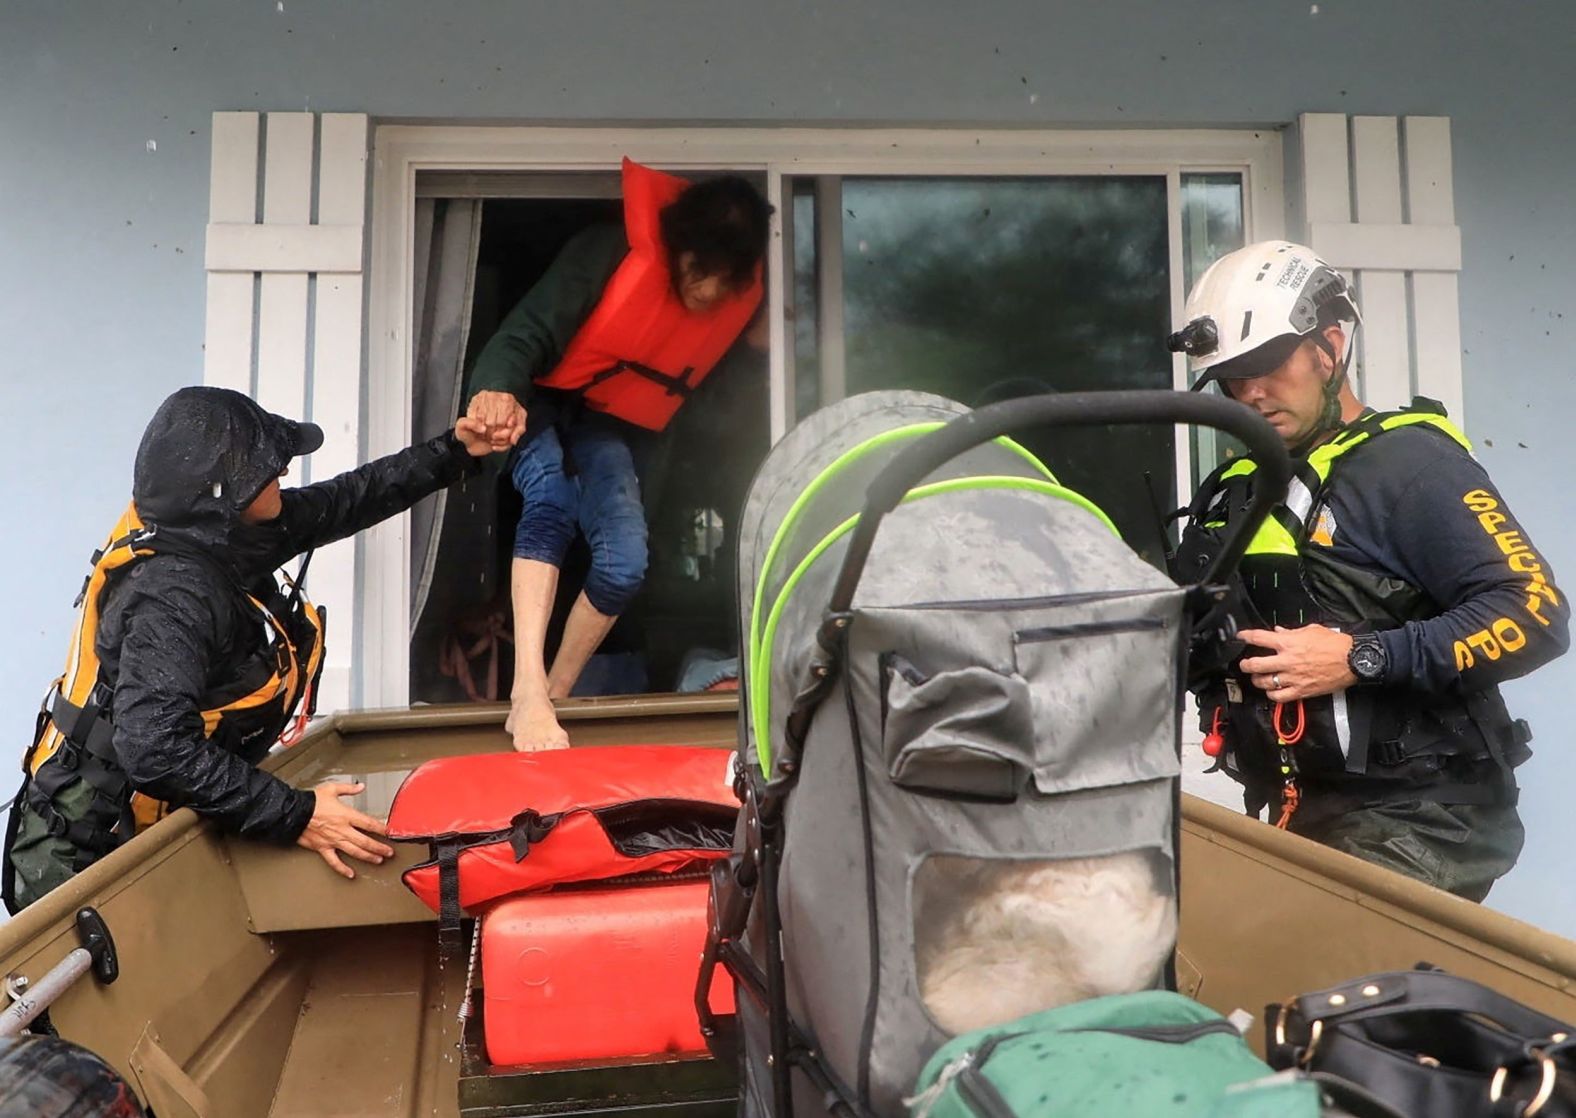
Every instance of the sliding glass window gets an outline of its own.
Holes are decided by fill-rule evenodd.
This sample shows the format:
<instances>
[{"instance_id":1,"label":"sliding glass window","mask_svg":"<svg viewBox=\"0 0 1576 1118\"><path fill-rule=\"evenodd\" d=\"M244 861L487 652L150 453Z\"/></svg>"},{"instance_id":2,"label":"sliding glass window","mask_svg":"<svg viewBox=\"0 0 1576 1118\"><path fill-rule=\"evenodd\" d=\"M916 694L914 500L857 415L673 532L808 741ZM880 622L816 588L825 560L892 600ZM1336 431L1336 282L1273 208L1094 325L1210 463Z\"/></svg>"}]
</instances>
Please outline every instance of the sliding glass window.
<instances>
[{"instance_id":1,"label":"sliding glass window","mask_svg":"<svg viewBox=\"0 0 1576 1118\"><path fill-rule=\"evenodd\" d=\"M1178 373L1163 343L1177 309L1171 273L1173 234L1180 224L1184 288L1214 259L1243 242L1242 174L1168 174L1021 176L815 176L785 183L784 198L791 199L790 395L798 417L846 394L902 387L934 393L974 406L1044 392L1174 387ZM1025 439L1063 481L1104 506L1132 545L1155 559L1161 544L1159 519L1176 501L1178 456L1172 430L1115 428L1047 433ZM1214 458L1213 444L1201 443L1188 459Z\"/></svg>"}]
</instances>

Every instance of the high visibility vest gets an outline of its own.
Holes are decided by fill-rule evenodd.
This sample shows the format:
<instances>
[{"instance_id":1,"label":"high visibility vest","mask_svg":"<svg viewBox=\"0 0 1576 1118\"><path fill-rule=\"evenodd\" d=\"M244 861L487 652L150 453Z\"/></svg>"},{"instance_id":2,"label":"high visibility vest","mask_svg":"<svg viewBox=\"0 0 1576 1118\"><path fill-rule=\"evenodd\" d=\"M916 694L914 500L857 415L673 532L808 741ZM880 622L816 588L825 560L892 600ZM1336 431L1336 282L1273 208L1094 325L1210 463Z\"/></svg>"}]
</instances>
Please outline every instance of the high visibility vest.
<instances>
[{"instance_id":1,"label":"high visibility vest","mask_svg":"<svg viewBox=\"0 0 1576 1118\"><path fill-rule=\"evenodd\" d=\"M1512 721L1495 687L1456 698L1417 697L1395 689L1358 687L1303 701L1306 731L1294 751L1305 784L1360 785L1366 794L1382 795L1377 779L1400 795L1463 803L1498 803L1515 797L1509 769L1528 756L1526 724ZM1423 425L1470 452L1469 438L1442 414L1418 400L1410 409L1362 415L1298 461L1284 497L1257 529L1231 582L1232 609L1240 628L1299 627L1317 623L1349 632L1385 630L1438 614L1424 592L1399 578L1353 567L1329 555L1324 496L1342 458L1372 440L1401 428ZM1210 679L1193 681L1208 723L1217 709L1224 721L1225 768L1252 790L1266 791L1281 782L1273 704L1238 667L1239 646L1226 664L1216 665ZM1205 480L1192 504L1171 573L1180 581L1193 581L1209 564L1231 520L1246 513L1258 468L1250 457L1231 461ZM1453 756L1498 762L1503 779L1494 786L1470 787L1441 779L1441 760Z\"/></svg>"}]
</instances>

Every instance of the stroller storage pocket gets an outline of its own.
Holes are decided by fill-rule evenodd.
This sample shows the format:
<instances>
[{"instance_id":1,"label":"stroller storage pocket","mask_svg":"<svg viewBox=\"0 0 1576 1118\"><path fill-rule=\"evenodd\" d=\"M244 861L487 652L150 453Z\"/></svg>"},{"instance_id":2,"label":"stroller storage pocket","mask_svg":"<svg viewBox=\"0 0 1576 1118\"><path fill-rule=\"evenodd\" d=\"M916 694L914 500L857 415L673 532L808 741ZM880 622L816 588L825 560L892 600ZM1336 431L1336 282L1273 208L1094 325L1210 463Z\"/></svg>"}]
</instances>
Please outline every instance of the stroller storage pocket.
<instances>
[{"instance_id":1,"label":"stroller storage pocket","mask_svg":"<svg viewBox=\"0 0 1576 1118\"><path fill-rule=\"evenodd\" d=\"M884 754L892 782L909 790L1008 802L1015 799L1027 781L1032 764L1033 716L1028 684L1021 676L974 665L926 675L898 653L888 652L881 659L884 708L882 730Z\"/></svg>"},{"instance_id":2,"label":"stroller storage pocket","mask_svg":"<svg viewBox=\"0 0 1576 1118\"><path fill-rule=\"evenodd\" d=\"M1065 619L1044 615L1012 632L1014 663L1032 697L1035 784L1040 793L1051 794L1175 777L1180 769L1175 746L1179 707L1175 670L1179 662L1177 627L1172 618L1151 612L1161 601L1151 598L1102 603Z\"/></svg>"}]
</instances>

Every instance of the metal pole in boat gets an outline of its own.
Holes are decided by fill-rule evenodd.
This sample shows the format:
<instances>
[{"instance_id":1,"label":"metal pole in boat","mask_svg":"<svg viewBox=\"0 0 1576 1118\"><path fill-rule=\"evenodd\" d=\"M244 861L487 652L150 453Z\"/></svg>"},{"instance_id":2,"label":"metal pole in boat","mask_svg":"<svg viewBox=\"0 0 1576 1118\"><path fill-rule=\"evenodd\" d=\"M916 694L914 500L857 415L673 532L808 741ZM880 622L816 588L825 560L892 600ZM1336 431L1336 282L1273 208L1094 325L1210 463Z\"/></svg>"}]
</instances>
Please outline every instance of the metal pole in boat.
<instances>
[{"instance_id":1,"label":"metal pole in boat","mask_svg":"<svg viewBox=\"0 0 1576 1118\"><path fill-rule=\"evenodd\" d=\"M77 912L76 924L83 945L71 951L64 959L35 982L28 982L23 975L7 979L6 988L12 1002L0 1015L0 1037L17 1036L80 978L91 970L103 984L113 983L118 977L118 963L112 938L101 916L90 906Z\"/></svg>"}]
</instances>

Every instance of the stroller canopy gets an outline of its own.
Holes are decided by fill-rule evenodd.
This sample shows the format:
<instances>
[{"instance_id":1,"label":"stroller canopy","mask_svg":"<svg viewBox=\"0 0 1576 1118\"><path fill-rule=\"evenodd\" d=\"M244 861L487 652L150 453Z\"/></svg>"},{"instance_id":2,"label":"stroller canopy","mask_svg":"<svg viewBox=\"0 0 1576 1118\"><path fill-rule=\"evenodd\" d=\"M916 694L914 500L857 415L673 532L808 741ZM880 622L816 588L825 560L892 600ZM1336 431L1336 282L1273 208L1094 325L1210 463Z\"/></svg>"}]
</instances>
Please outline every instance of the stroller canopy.
<instances>
[{"instance_id":1,"label":"stroller canopy","mask_svg":"<svg viewBox=\"0 0 1576 1118\"><path fill-rule=\"evenodd\" d=\"M819 411L794 428L770 453L755 476L741 520L738 597L741 613L741 748L746 758L769 770L777 734L813 651L822 615L871 480L907 445L970 410L946 398L919 392L884 391L857 395ZM1058 484L1053 472L1022 446L1004 437L966 452L931 474L883 523L854 601L856 607L1057 596L1069 593L1171 588L1171 582L1125 547L1107 516L1086 498Z\"/></svg>"}]
</instances>

